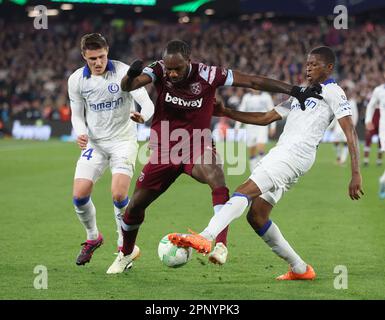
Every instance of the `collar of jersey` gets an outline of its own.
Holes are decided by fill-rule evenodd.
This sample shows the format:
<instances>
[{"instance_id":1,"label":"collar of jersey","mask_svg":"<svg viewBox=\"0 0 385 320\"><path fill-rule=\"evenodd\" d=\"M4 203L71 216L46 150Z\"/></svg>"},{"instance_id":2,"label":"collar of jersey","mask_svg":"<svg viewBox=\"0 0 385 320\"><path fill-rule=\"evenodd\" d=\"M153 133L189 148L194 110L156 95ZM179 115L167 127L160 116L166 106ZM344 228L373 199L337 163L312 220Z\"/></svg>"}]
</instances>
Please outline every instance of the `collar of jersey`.
<instances>
[{"instance_id":1,"label":"collar of jersey","mask_svg":"<svg viewBox=\"0 0 385 320\"><path fill-rule=\"evenodd\" d=\"M83 69L83 77L88 78L92 77L91 76L91 72L87 63ZM116 71L114 66L111 60L108 60L106 68L106 71L110 71L114 72Z\"/></svg>"},{"instance_id":2,"label":"collar of jersey","mask_svg":"<svg viewBox=\"0 0 385 320\"><path fill-rule=\"evenodd\" d=\"M321 84L326 85L332 83L336 83L336 81L332 78L330 78L328 79Z\"/></svg>"}]
</instances>

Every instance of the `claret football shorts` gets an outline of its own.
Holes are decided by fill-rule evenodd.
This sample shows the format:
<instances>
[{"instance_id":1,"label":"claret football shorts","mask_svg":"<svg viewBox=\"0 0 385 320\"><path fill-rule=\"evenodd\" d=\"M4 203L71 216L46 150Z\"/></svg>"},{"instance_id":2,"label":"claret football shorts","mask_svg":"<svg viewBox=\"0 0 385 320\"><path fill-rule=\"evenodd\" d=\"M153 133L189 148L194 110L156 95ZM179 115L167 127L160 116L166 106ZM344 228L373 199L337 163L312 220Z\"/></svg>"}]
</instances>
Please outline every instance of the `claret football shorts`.
<instances>
[{"instance_id":1,"label":"claret football shorts","mask_svg":"<svg viewBox=\"0 0 385 320\"><path fill-rule=\"evenodd\" d=\"M158 151L154 150L151 154L148 162L144 167L137 180L136 185L138 189L149 189L163 192L183 173L191 176L193 168L198 162L200 157L204 152L208 152L212 154L211 160L214 161L219 157L216 152L215 146L212 145L208 146L202 146L202 148L195 156L191 155L184 160L179 161L170 159L170 156L167 152L162 154Z\"/></svg>"}]
</instances>

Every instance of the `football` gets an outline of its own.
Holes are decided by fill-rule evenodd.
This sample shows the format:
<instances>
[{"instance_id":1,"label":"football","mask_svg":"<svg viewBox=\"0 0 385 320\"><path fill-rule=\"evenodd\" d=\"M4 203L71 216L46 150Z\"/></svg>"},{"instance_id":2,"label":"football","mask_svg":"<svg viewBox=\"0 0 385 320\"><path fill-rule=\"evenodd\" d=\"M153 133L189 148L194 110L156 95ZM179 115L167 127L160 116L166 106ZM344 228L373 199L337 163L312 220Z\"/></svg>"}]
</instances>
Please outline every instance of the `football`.
<instances>
[{"instance_id":1,"label":"football","mask_svg":"<svg viewBox=\"0 0 385 320\"><path fill-rule=\"evenodd\" d=\"M184 265L191 259L192 253L192 248L179 247L171 243L168 238L168 234L160 240L158 248L158 255L160 259L166 266L175 268L180 267Z\"/></svg>"}]
</instances>

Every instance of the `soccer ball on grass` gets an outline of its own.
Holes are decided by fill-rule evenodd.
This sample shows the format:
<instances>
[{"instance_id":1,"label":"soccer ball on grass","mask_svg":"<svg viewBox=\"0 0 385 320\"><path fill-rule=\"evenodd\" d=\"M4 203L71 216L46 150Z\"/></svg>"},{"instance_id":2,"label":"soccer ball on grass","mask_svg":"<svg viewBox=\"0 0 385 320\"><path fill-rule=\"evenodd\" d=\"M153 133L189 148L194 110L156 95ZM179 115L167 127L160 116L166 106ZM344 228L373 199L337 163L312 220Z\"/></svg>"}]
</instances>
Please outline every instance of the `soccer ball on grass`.
<instances>
[{"instance_id":1,"label":"soccer ball on grass","mask_svg":"<svg viewBox=\"0 0 385 320\"><path fill-rule=\"evenodd\" d=\"M184 265L191 259L192 253L192 248L179 247L171 243L169 239L167 234L160 240L158 248L158 254L160 259L166 266L175 268L180 267Z\"/></svg>"}]
</instances>

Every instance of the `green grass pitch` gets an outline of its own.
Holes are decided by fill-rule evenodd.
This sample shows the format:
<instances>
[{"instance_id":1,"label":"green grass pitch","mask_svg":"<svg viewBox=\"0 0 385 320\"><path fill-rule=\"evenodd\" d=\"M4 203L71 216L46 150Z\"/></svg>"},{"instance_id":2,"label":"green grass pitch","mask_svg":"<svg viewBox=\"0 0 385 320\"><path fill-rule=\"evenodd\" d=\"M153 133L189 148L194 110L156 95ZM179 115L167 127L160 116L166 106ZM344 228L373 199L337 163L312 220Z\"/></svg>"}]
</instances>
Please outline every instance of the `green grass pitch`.
<instances>
[{"instance_id":1,"label":"green grass pitch","mask_svg":"<svg viewBox=\"0 0 385 320\"><path fill-rule=\"evenodd\" d=\"M93 198L97 211L98 226L105 238L105 244L96 251L90 264L82 267L75 266L75 259L85 238L85 233L74 212L72 204L72 182L75 165L79 151L75 144L56 141L41 142L4 140L0 141L0 224L1 228L0 299L237 299L251 300L264 299L385 299L385 231L385 203L377 198L378 178L385 168L375 166L373 155L370 168L362 168L365 195L361 201L351 201L347 194L347 188L350 177L350 166L336 167L333 147L329 144L321 144L315 165L284 197L272 213L272 220L276 222L286 238L306 261L312 264L317 273L317 280L310 282L277 282L275 277L287 271L287 264L275 256L248 225L244 215L231 225L229 235L229 262L222 267L209 264L206 258L194 252L192 260L182 268L170 269L162 265L157 255L158 242L166 234L172 232L187 232L187 227L199 231L205 227L212 214L210 189L183 174L148 210L137 240L143 254L128 273L117 275L106 275L106 270L115 258L116 242L115 224L110 193L110 173L106 172L95 188ZM34 267L44 265L48 271L48 290L34 289ZM337 290L333 285L338 274L333 272L338 265L346 266L348 274L348 288ZM240 176L226 176L231 191L247 178L247 172ZM137 164L134 181L140 172L142 165Z\"/></svg>"}]
</instances>

